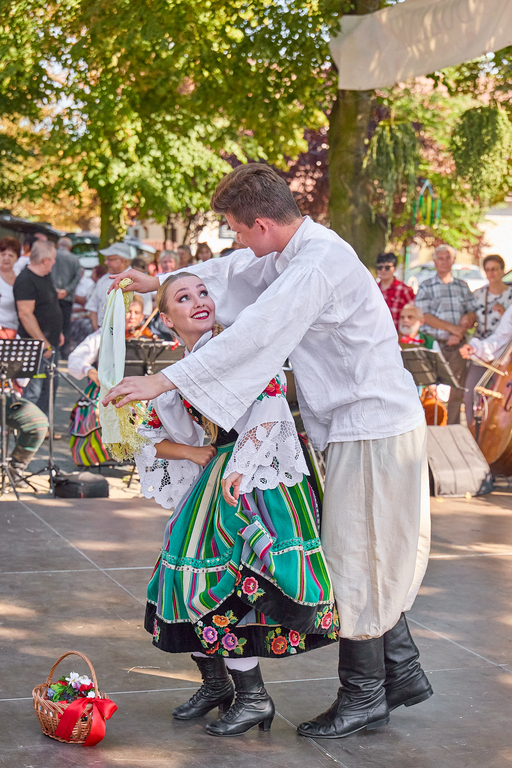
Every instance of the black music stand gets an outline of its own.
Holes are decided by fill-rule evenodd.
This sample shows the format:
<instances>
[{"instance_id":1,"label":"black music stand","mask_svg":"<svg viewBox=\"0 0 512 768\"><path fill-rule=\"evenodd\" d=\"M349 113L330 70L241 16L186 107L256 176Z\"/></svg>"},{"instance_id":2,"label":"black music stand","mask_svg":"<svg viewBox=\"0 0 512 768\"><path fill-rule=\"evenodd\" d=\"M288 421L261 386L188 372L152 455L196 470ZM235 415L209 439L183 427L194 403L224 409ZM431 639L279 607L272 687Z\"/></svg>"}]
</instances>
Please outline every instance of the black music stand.
<instances>
[{"instance_id":1,"label":"black music stand","mask_svg":"<svg viewBox=\"0 0 512 768\"><path fill-rule=\"evenodd\" d=\"M0 418L1 440L1 464L0 468L1 478L0 494L4 493L6 485L6 480L8 480L18 500L19 496L8 463L7 455L8 449L7 439L6 408L6 385L8 379L25 378L30 378L36 375L39 369L43 353L44 343L33 339L14 339L8 340L0 339Z\"/></svg>"},{"instance_id":2,"label":"black music stand","mask_svg":"<svg viewBox=\"0 0 512 768\"><path fill-rule=\"evenodd\" d=\"M183 346L176 347L174 342L159 340L144 339L130 339L126 341L125 376L141 376L150 375L157 373L183 358Z\"/></svg>"},{"instance_id":3,"label":"black music stand","mask_svg":"<svg viewBox=\"0 0 512 768\"><path fill-rule=\"evenodd\" d=\"M51 492L55 497L55 486L54 479L60 468L55 464L53 456L53 443L54 439L53 435L54 417L54 380L57 367L55 360L55 351L53 351L49 359L42 357L42 363L44 364L49 381L48 391L49 391L48 417L49 427L49 448L48 463L41 469L28 475L24 478L25 482L29 482L31 478L48 472Z\"/></svg>"},{"instance_id":4,"label":"black music stand","mask_svg":"<svg viewBox=\"0 0 512 768\"><path fill-rule=\"evenodd\" d=\"M418 347L410 347L401 350L404 367L412 374L416 386L429 386L443 384L460 389L464 389L458 382L453 373L448 363L440 351ZM434 424L437 425L437 398L434 415Z\"/></svg>"}]
</instances>

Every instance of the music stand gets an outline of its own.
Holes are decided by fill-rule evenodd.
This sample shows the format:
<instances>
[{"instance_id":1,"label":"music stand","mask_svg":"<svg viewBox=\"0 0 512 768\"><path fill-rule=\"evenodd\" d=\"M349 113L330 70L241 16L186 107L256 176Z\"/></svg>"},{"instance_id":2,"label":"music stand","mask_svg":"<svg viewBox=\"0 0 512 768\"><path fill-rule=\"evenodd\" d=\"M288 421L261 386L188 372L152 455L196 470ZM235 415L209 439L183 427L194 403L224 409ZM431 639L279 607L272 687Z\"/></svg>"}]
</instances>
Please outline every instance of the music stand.
<instances>
[{"instance_id":1,"label":"music stand","mask_svg":"<svg viewBox=\"0 0 512 768\"><path fill-rule=\"evenodd\" d=\"M416 386L429 386L443 384L460 389L464 389L458 382L453 373L448 363L440 351L418 347L410 347L401 350L404 367L412 374ZM437 425L437 397L436 402L434 416L434 421Z\"/></svg>"},{"instance_id":2,"label":"music stand","mask_svg":"<svg viewBox=\"0 0 512 768\"><path fill-rule=\"evenodd\" d=\"M126 341L125 376L140 376L151 375L160 371L183 358L183 346L176 347L174 342L159 340L144 339L130 339Z\"/></svg>"},{"instance_id":3,"label":"music stand","mask_svg":"<svg viewBox=\"0 0 512 768\"><path fill-rule=\"evenodd\" d=\"M57 367L55 360L55 351L52 351L51 356L47 359L43 357L42 360L45 366L49 382L48 389L49 394L48 407L49 437L49 446L48 464L39 470L28 475L24 479L27 483L31 478L47 472L49 473L49 481L51 492L55 497L55 487L54 478L60 468L55 464L53 456L53 450L54 402L54 380Z\"/></svg>"},{"instance_id":4,"label":"music stand","mask_svg":"<svg viewBox=\"0 0 512 768\"><path fill-rule=\"evenodd\" d=\"M1 463L0 467L1 479L1 495L5 492L6 478L12 487L18 501L19 497L8 463L7 455L8 449L7 438L6 407L6 384L8 379L29 378L36 375L41 362L44 346L44 342L31 339L14 339L8 340L0 339L0 418L1 440Z\"/></svg>"}]
</instances>

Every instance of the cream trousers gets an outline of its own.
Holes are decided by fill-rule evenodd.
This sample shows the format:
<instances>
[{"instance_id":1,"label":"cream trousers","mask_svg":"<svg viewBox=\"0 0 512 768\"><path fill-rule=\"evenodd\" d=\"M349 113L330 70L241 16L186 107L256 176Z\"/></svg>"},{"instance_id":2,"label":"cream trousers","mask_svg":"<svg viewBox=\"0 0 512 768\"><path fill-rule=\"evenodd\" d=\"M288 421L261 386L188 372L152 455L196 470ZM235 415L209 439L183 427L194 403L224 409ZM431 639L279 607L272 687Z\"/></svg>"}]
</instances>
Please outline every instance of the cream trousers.
<instances>
[{"instance_id":1,"label":"cream trousers","mask_svg":"<svg viewBox=\"0 0 512 768\"><path fill-rule=\"evenodd\" d=\"M395 437L329 444L321 537L330 570L340 615L342 638L357 639L379 637L396 624L401 614L412 606L427 567L430 544L430 511L429 482L426 449L426 425L422 424L412 431Z\"/></svg>"}]
</instances>

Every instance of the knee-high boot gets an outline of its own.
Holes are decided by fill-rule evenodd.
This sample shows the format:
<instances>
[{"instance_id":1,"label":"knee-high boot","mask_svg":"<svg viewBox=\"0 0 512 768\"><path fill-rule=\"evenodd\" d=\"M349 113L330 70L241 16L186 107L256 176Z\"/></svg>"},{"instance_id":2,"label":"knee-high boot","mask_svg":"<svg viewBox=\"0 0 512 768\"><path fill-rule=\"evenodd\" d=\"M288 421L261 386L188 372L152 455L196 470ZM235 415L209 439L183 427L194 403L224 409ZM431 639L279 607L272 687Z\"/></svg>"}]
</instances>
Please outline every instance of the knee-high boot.
<instances>
[{"instance_id":1,"label":"knee-high boot","mask_svg":"<svg viewBox=\"0 0 512 768\"><path fill-rule=\"evenodd\" d=\"M175 708L172 714L176 719L187 720L202 717L217 706L222 711L228 711L234 696L234 689L223 659L219 656L213 655L206 658L192 655L193 661L198 665L203 681L202 686L192 696L189 701Z\"/></svg>"},{"instance_id":2,"label":"knee-high boot","mask_svg":"<svg viewBox=\"0 0 512 768\"><path fill-rule=\"evenodd\" d=\"M433 690L427 678L418 661L419 651L411 635L404 612L396 625L383 635L386 673L386 679L384 684L389 711L391 711L402 705L408 707L426 700L433 695Z\"/></svg>"},{"instance_id":3,"label":"knee-high boot","mask_svg":"<svg viewBox=\"0 0 512 768\"><path fill-rule=\"evenodd\" d=\"M274 703L264 687L259 664L249 670L243 671L231 668L230 673L234 681L236 694L235 699L229 710L217 721L207 725L206 730L210 735L219 736L235 736L244 734L253 727L258 725L260 729L266 731L270 730L275 711Z\"/></svg>"},{"instance_id":4,"label":"knee-high boot","mask_svg":"<svg viewBox=\"0 0 512 768\"><path fill-rule=\"evenodd\" d=\"M299 725L298 732L302 735L314 738L339 738L347 736L364 728L372 729L385 725L389 722L389 714L384 687L385 673L383 637L360 641L340 638L339 655L339 676L341 683L337 699L329 709L314 719Z\"/></svg>"}]
</instances>

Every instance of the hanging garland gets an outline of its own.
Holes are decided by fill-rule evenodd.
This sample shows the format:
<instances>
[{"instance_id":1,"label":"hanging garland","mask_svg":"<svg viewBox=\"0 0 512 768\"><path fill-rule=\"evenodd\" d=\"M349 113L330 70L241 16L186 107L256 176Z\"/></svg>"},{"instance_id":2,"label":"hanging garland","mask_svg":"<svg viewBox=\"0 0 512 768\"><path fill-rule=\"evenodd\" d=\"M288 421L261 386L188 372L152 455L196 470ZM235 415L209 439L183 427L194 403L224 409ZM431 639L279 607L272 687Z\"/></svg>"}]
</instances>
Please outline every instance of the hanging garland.
<instances>
[{"instance_id":1,"label":"hanging garland","mask_svg":"<svg viewBox=\"0 0 512 768\"><path fill-rule=\"evenodd\" d=\"M435 195L432 185L428 179L423 183L420 191L413 204L412 218L413 226L420 225L433 229L437 228L441 220L441 199Z\"/></svg>"},{"instance_id":2,"label":"hanging garland","mask_svg":"<svg viewBox=\"0 0 512 768\"><path fill-rule=\"evenodd\" d=\"M391 119L380 121L369 143L368 150L363 162L363 168L367 173L371 183L370 190L370 201L372 205L372 212L376 209L380 209L386 215L388 223L388 234L391 227L392 215L396 196L402 197L404 190L409 199L414 192L417 184L417 167L420 159L416 134L411 124L407 122L395 122Z\"/></svg>"},{"instance_id":3,"label":"hanging garland","mask_svg":"<svg viewBox=\"0 0 512 768\"><path fill-rule=\"evenodd\" d=\"M452 134L451 149L458 175L469 183L472 196L480 201L482 205L491 203L503 188L507 186L507 181L510 177L509 159L512 152L512 125L504 109L495 104L470 109L463 113Z\"/></svg>"}]
</instances>

